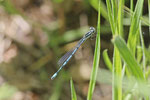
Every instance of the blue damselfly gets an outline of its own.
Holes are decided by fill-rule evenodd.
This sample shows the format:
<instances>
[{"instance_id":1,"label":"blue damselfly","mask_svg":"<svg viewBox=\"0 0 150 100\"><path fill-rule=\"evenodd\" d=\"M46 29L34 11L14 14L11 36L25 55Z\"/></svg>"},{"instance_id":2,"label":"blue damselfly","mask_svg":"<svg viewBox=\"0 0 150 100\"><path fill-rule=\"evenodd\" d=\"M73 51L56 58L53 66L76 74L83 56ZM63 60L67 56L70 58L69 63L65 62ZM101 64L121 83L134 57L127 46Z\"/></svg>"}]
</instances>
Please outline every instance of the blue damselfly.
<instances>
[{"instance_id":1,"label":"blue damselfly","mask_svg":"<svg viewBox=\"0 0 150 100\"><path fill-rule=\"evenodd\" d=\"M50 78L53 79L57 76L57 75L60 70L65 66L75 53L84 41L85 41L92 36L95 32L95 28L94 27L90 27L90 30L82 37L74 48L68 52L62 57L60 59L58 62L58 64L60 67L56 73L54 73L54 75Z\"/></svg>"}]
</instances>

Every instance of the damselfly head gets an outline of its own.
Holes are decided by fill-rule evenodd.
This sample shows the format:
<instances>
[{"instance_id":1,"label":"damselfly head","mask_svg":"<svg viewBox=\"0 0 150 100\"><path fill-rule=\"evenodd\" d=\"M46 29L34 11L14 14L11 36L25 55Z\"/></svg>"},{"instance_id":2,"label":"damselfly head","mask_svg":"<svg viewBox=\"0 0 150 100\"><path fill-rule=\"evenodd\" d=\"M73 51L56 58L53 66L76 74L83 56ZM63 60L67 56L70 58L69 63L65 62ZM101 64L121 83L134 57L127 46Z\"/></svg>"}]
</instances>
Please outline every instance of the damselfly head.
<instances>
[{"instance_id":1,"label":"damselfly head","mask_svg":"<svg viewBox=\"0 0 150 100\"><path fill-rule=\"evenodd\" d=\"M95 33L95 28L94 27L90 27L90 31L91 33Z\"/></svg>"},{"instance_id":2,"label":"damselfly head","mask_svg":"<svg viewBox=\"0 0 150 100\"><path fill-rule=\"evenodd\" d=\"M84 36L86 39L92 36L95 32L95 28L94 27L90 27L90 31L87 32Z\"/></svg>"}]
</instances>

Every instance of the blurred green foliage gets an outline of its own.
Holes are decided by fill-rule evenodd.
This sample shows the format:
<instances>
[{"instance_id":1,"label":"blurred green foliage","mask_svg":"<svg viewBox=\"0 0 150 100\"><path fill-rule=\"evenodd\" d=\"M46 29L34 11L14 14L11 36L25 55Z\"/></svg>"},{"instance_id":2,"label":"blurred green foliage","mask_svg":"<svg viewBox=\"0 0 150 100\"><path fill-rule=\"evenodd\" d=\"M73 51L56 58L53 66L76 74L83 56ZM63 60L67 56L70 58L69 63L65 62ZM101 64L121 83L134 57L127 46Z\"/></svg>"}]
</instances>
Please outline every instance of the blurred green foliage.
<instances>
[{"instance_id":1,"label":"blurred green foliage","mask_svg":"<svg viewBox=\"0 0 150 100\"><path fill-rule=\"evenodd\" d=\"M1 84L0 91L0 99L2 100L10 98L12 95L13 97L13 93L14 95L17 91L17 88L6 83L2 85Z\"/></svg>"}]
</instances>

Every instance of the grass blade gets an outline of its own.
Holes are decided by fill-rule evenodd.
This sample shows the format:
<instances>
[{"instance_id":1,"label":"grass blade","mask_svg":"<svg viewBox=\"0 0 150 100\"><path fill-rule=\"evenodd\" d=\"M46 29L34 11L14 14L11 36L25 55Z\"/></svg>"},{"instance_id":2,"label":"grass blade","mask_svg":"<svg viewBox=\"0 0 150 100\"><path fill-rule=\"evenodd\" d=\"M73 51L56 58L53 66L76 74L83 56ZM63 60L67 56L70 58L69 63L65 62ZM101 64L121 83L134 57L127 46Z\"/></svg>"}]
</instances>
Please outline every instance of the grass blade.
<instances>
[{"instance_id":1,"label":"grass blade","mask_svg":"<svg viewBox=\"0 0 150 100\"><path fill-rule=\"evenodd\" d=\"M113 81L112 85L113 93L113 100L122 100L122 67L121 58L119 53L116 47L114 47L113 63ZM116 75L117 77L118 78L115 77Z\"/></svg>"},{"instance_id":2,"label":"grass blade","mask_svg":"<svg viewBox=\"0 0 150 100\"><path fill-rule=\"evenodd\" d=\"M101 11L101 16L103 16L108 22L109 19L108 18L106 6L104 2L103 1L99 1L101 2L100 11L101 9L100 13ZM89 0L91 5L98 11L98 7L99 3L98 4L99 0Z\"/></svg>"},{"instance_id":3,"label":"grass blade","mask_svg":"<svg viewBox=\"0 0 150 100\"><path fill-rule=\"evenodd\" d=\"M70 82L71 90L71 94L72 100L77 100L76 91L75 93L74 85L71 77Z\"/></svg>"},{"instance_id":4,"label":"grass blade","mask_svg":"<svg viewBox=\"0 0 150 100\"><path fill-rule=\"evenodd\" d=\"M144 0L138 0L136 5L134 13L133 12L132 20L131 24L130 29L128 40L128 45L131 50L133 53L134 54L135 54L136 44L137 39L137 35L139 28L139 24L140 18L142 14L142 12L143 4Z\"/></svg>"},{"instance_id":5,"label":"grass blade","mask_svg":"<svg viewBox=\"0 0 150 100\"><path fill-rule=\"evenodd\" d=\"M137 62L135 58L127 46L125 42L120 36L116 36L113 40L114 45L115 45L119 52L121 56L127 65L128 68L137 79L139 79L143 80L144 78L143 73L141 69L139 64Z\"/></svg>"},{"instance_id":6,"label":"grass blade","mask_svg":"<svg viewBox=\"0 0 150 100\"><path fill-rule=\"evenodd\" d=\"M140 32L140 36L142 49L143 57L143 71L145 77L146 64L145 49L144 40L143 38L141 26L141 20L139 26Z\"/></svg>"},{"instance_id":7,"label":"grass blade","mask_svg":"<svg viewBox=\"0 0 150 100\"><path fill-rule=\"evenodd\" d=\"M118 34L123 36L123 10L124 0L120 0L119 3L118 16L118 20L117 18L118 22Z\"/></svg>"},{"instance_id":8,"label":"grass blade","mask_svg":"<svg viewBox=\"0 0 150 100\"><path fill-rule=\"evenodd\" d=\"M136 88L133 87L136 83L137 85L137 81L136 79L132 77L132 80L128 78L125 76L122 81L123 86L122 87L124 91L124 97L125 95L125 91L131 90L129 91L132 91L126 95L131 95L132 98L132 96L131 92L134 92L134 93L138 91L139 93L139 95L136 95L136 97L140 95L145 96L149 96L150 90L150 88L149 83L145 83L144 81L140 83L142 85ZM101 70L99 67L98 72L97 83L99 83L111 85L112 81L112 76L111 72L105 69L101 68ZM122 100L142 100L140 99L127 99L123 98ZM134 90L132 89L134 88ZM116 100L118 100L117 98ZM101 77L102 76L104 77ZM117 76L116 77L117 79Z\"/></svg>"},{"instance_id":9,"label":"grass blade","mask_svg":"<svg viewBox=\"0 0 150 100\"><path fill-rule=\"evenodd\" d=\"M115 27L113 18L112 13L110 0L106 0L107 7L109 20L110 26L111 26L112 34L115 34Z\"/></svg>"},{"instance_id":10,"label":"grass blade","mask_svg":"<svg viewBox=\"0 0 150 100\"><path fill-rule=\"evenodd\" d=\"M122 35L123 33L123 12L122 14L123 8L124 0L120 0L119 3L119 9L118 6L118 2L115 0L111 0L111 3L110 0L106 0L108 12L109 20L111 26L112 32L113 35L117 34ZM116 46L114 49L113 62L113 67L112 74L113 78L112 82L113 80L112 85L112 91L113 95L112 96L113 100L122 100L122 65L120 55L117 49L116 50ZM117 74L118 78L116 79L115 75L116 76Z\"/></svg>"},{"instance_id":11,"label":"grass blade","mask_svg":"<svg viewBox=\"0 0 150 100\"><path fill-rule=\"evenodd\" d=\"M111 72L112 72L112 65L111 60L110 60L106 49L105 51L104 49L103 54L103 58L105 63Z\"/></svg>"},{"instance_id":12,"label":"grass blade","mask_svg":"<svg viewBox=\"0 0 150 100\"><path fill-rule=\"evenodd\" d=\"M98 18L97 29L97 35L96 42L95 51L93 65L91 76L90 81L88 92L87 100L92 100L92 96L94 91L96 81L99 64L100 56L100 0L99 1Z\"/></svg>"},{"instance_id":13,"label":"grass blade","mask_svg":"<svg viewBox=\"0 0 150 100\"><path fill-rule=\"evenodd\" d=\"M148 11L149 17L148 15L149 19L149 24L150 22L150 0L148 0ZM150 25L149 27L149 35L150 33Z\"/></svg>"},{"instance_id":14,"label":"grass blade","mask_svg":"<svg viewBox=\"0 0 150 100\"><path fill-rule=\"evenodd\" d=\"M118 6L117 2L118 4L117 0L111 0L112 10L113 17L115 29L117 29L116 25L117 27L117 16L118 10ZM115 32L116 32L116 31L115 30Z\"/></svg>"},{"instance_id":15,"label":"grass blade","mask_svg":"<svg viewBox=\"0 0 150 100\"><path fill-rule=\"evenodd\" d=\"M133 0L130 0L130 10L133 11Z\"/></svg>"}]
</instances>

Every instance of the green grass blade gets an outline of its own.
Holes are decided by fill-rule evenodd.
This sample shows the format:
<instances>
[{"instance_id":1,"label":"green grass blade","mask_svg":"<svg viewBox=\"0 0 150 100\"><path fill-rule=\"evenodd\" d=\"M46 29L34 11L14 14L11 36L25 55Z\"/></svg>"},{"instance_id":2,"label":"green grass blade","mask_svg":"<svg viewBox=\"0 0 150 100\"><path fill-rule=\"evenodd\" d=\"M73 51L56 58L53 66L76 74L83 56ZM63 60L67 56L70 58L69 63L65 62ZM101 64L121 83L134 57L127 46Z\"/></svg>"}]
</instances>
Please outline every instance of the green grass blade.
<instances>
[{"instance_id":1,"label":"green grass blade","mask_svg":"<svg viewBox=\"0 0 150 100\"><path fill-rule=\"evenodd\" d=\"M146 79L149 77L150 73L150 69L149 68L145 75Z\"/></svg>"},{"instance_id":2,"label":"green grass blade","mask_svg":"<svg viewBox=\"0 0 150 100\"><path fill-rule=\"evenodd\" d=\"M133 0L130 0L130 9L132 13L133 11ZM132 20L132 16L130 16L130 24ZM131 12L130 15L132 15Z\"/></svg>"},{"instance_id":3,"label":"green grass blade","mask_svg":"<svg viewBox=\"0 0 150 100\"><path fill-rule=\"evenodd\" d=\"M100 11L101 9L100 13L101 11L101 16L103 16L108 22L109 19L108 18L106 6L103 2L104 1L99 1L101 2ZM89 0L91 5L98 11L98 7L99 3L98 4L99 0Z\"/></svg>"},{"instance_id":4,"label":"green grass blade","mask_svg":"<svg viewBox=\"0 0 150 100\"><path fill-rule=\"evenodd\" d=\"M116 47L114 49L113 64L113 84L112 82L113 88L112 86L113 92L113 100L122 100L122 67L121 58L119 53ZM117 77L118 78L115 77L116 75Z\"/></svg>"},{"instance_id":5,"label":"green grass blade","mask_svg":"<svg viewBox=\"0 0 150 100\"><path fill-rule=\"evenodd\" d=\"M123 34L123 12L122 14L123 8L124 0L120 0L119 3L119 9L118 6L118 2L115 0L111 0L111 3L110 0L106 0L107 7L108 11L109 20L111 27L113 35L118 34ZM112 82L113 80L112 85L112 94L113 92L112 96L113 100L122 100L122 65L120 55L117 49L115 47L114 49L113 64L113 69L112 74L113 78ZM117 74L118 78L116 79L115 75L116 76Z\"/></svg>"},{"instance_id":6,"label":"green grass blade","mask_svg":"<svg viewBox=\"0 0 150 100\"><path fill-rule=\"evenodd\" d=\"M141 46L137 46L137 52L136 50L137 54L137 57L136 58L138 63L140 63L142 59L142 54L143 56L142 51L142 47Z\"/></svg>"},{"instance_id":7,"label":"green grass blade","mask_svg":"<svg viewBox=\"0 0 150 100\"><path fill-rule=\"evenodd\" d=\"M99 1L98 18L97 29L97 35L96 42L95 51L93 65L91 76L90 81L88 92L87 100L92 100L92 96L94 91L96 81L99 64L100 56L100 0Z\"/></svg>"},{"instance_id":8,"label":"green grass blade","mask_svg":"<svg viewBox=\"0 0 150 100\"><path fill-rule=\"evenodd\" d=\"M77 98L74 86L72 79L70 79L71 92L71 94L72 100L77 100Z\"/></svg>"},{"instance_id":9,"label":"green grass blade","mask_svg":"<svg viewBox=\"0 0 150 100\"><path fill-rule=\"evenodd\" d=\"M142 20L142 25L149 26L150 26L149 19L148 17L142 16L141 15L140 20ZM126 14L132 17L133 15L133 11L131 11L128 7L124 6L124 11L125 9ZM127 25L129 25L128 23Z\"/></svg>"},{"instance_id":10,"label":"green grass blade","mask_svg":"<svg viewBox=\"0 0 150 100\"><path fill-rule=\"evenodd\" d=\"M133 53L134 54L135 54L136 44L137 39L137 35L139 28L139 24L140 18L142 14L142 12L143 4L144 0L138 0L136 5L135 10L132 17L132 20L130 28L129 36L128 41L128 45L131 50Z\"/></svg>"},{"instance_id":11,"label":"green grass blade","mask_svg":"<svg viewBox=\"0 0 150 100\"><path fill-rule=\"evenodd\" d=\"M117 16L118 10L118 6L117 2L118 4L117 0L111 0L112 7L112 11L114 23L115 29L117 29L116 25L117 27Z\"/></svg>"},{"instance_id":12,"label":"green grass blade","mask_svg":"<svg viewBox=\"0 0 150 100\"><path fill-rule=\"evenodd\" d=\"M118 20L117 18L118 22L118 34L122 36L123 36L123 10L124 0L120 0L119 3L118 16Z\"/></svg>"},{"instance_id":13,"label":"green grass blade","mask_svg":"<svg viewBox=\"0 0 150 100\"><path fill-rule=\"evenodd\" d=\"M133 0L130 0L130 10L133 11Z\"/></svg>"},{"instance_id":14,"label":"green grass blade","mask_svg":"<svg viewBox=\"0 0 150 100\"><path fill-rule=\"evenodd\" d=\"M112 65L111 60L110 60L106 49L105 51L104 49L103 54L103 58L106 65L109 69L112 73Z\"/></svg>"},{"instance_id":15,"label":"green grass blade","mask_svg":"<svg viewBox=\"0 0 150 100\"><path fill-rule=\"evenodd\" d=\"M110 0L106 0L107 7L109 20L110 26L111 26L112 34L115 34L115 27L113 18L112 13Z\"/></svg>"},{"instance_id":16,"label":"green grass blade","mask_svg":"<svg viewBox=\"0 0 150 100\"><path fill-rule=\"evenodd\" d=\"M150 0L148 0L148 12L149 16L148 14L149 20L149 24L150 22ZM150 33L150 25L149 27L149 35Z\"/></svg>"},{"instance_id":17,"label":"green grass blade","mask_svg":"<svg viewBox=\"0 0 150 100\"><path fill-rule=\"evenodd\" d=\"M145 49L144 40L143 38L141 26L141 20L139 26L140 32L140 36L142 49L143 57L143 62L142 60L143 64L143 71L145 77L146 64Z\"/></svg>"},{"instance_id":18,"label":"green grass blade","mask_svg":"<svg viewBox=\"0 0 150 100\"><path fill-rule=\"evenodd\" d=\"M137 79L139 79L143 80L144 78L142 70L140 66L137 62L135 58L127 46L125 42L120 36L116 36L113 40L114 45L115 45L119 52L121 56L127 65L128 68Z\"/></svg>"},{"instance_id":19,"label":"green grass blade","mask_svg":"<svg viewBox=\"0 0 150 100\"><path fill-rule=\"evenodd\" d=\"M140 95L145 96L149 96L150 90L150 88L149 83L145 83L144 81L141 81L140 86L139 86L135 88L134 89L135 83L136 85L138 81L136 80L137 79L132 77L132 81L131 78L128 78L125 76L122 81L123 86L122 87L124 91L124 95L125 95L125 91L129 91L127 90L132 91L126 95L130 95L129 94L132 96L131 92L132 93L140 92L139 93L139 95L135 95L135 97L139 96ZM97 83L101 84L100 83L104 84L111 85L112 81L112 76L111 72L105 69L101 68L101 70L99 67L98 72ZM123 98L122 100L142 100L140 99L127 99ZM116 100L118 100L117 98ZM104 77L101 77L102 76ZM117 79L117 76L116 77ZM117 84L116 85L117 87Z\"/></svg>"}]
</instances>

